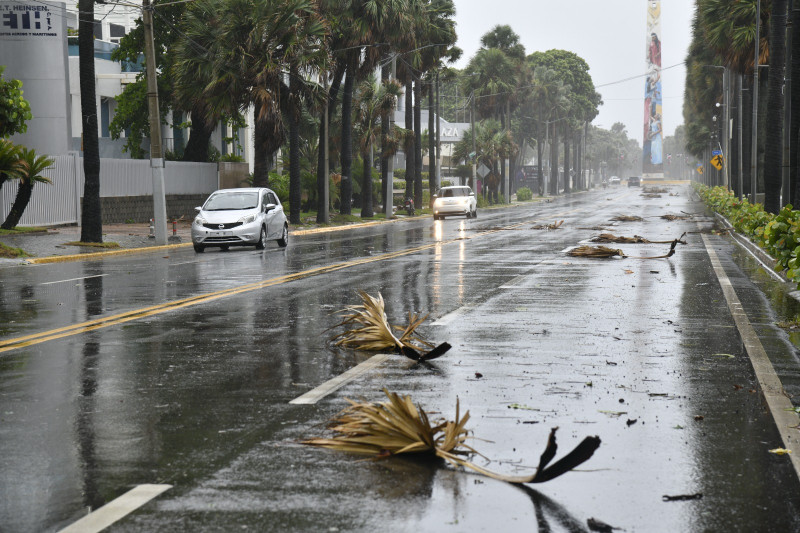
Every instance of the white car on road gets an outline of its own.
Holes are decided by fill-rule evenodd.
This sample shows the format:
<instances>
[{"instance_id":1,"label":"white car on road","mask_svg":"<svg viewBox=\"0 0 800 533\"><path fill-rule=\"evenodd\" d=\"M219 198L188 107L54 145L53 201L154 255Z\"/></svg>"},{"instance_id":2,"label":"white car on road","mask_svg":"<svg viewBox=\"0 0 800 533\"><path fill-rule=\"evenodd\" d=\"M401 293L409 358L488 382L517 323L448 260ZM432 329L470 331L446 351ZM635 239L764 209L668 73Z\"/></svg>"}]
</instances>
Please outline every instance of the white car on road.
<instances>
[{"instance_id":1,"label":"white car on road","mask_svg":"<svg viewBox=\"0 0 800 533\"><path fill-rule=\"evenodd\" d=\"M433 214L434 220L443 219L447 216L454 215L464 216L467 218L475 218L477 215L477 202L474 194L469 186L447 186L440 189L434 197L433 210Z\"/></svg>"},{"instance_id":2,"label":"white car on road","mask_svg":"<svg viewBox=\"0 0 800 533\"><path fill-rule=\"evenodd\" d=\"M202 207L195 208L198 213L191 227L192 242L196 252L203 252L206 247L214 246L226 250L231 246L253 245L258 249L264 249L268 240L276 240L279 246L284 247L289 243L288 222L281 204L275 193L267 188L239 188L219 190L211 194Z\"/></svg>"}]
</instances>

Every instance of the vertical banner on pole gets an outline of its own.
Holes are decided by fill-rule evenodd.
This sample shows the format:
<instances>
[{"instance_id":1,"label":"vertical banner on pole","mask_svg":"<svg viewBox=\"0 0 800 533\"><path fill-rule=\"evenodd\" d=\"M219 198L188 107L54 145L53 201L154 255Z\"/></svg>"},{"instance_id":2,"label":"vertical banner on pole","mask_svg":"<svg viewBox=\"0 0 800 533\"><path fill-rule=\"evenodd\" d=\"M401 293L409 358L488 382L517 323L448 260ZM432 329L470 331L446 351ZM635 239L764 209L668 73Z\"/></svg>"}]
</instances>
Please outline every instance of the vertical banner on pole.
<instances>
[{"instance_id":1,"label":"vertical banner on pole","mask_svg":"<svg viewBox=\"0 0 800 533\"><path fill-rule=\"evenodd\" d=\"M647 0L647 41L646 45L647 73L645 88L643 131L643 156L642 173L644 178L663 178L663 147L661 57L661 26L660 22L661 6L661 0Z\"/></svg>"}]
</instances>

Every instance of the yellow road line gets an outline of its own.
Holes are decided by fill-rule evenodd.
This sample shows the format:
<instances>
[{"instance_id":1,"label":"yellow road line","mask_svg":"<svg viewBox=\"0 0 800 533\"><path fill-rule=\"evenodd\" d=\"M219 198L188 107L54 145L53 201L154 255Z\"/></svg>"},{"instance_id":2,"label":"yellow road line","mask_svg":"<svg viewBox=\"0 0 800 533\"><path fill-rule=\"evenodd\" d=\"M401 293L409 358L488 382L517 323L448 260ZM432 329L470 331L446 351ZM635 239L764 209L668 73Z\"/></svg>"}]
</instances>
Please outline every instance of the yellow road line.
<instances>
[{"instance_id":1,"label":"yellow road line","mask_svg":"<svg viewBox=\"0 0 800 533\"><path fill-rule=\"evenodd\" d=\"M7 339L0 341L0 353L119 324L164 313L175 310L208 302L222 298L302 279L313 276L371 263L382 261L412 254L439 246L515 228L526 223L519 223L514 225L482 232L445 241L441 241L399 251L313 268L303 271L249 284L168 302L131 311L29 335Z\"/></svg>"}]
</instances>

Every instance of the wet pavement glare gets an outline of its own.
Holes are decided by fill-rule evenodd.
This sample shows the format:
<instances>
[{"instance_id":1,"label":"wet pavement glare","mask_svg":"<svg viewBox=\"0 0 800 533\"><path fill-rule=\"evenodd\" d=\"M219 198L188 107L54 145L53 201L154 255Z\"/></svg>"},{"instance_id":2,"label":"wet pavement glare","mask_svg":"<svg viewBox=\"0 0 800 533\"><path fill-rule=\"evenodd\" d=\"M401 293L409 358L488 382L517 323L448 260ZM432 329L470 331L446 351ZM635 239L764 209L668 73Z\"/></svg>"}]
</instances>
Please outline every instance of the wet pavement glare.
<instances>
[{"instance_id":1,"label":"wet pavement glare","mask_svg":"<svg viewBox=\"0 0 800 533\"><path fill-rule=\"evenodd\" d=\"M141 483L169 483L175 487L114 525L109 531L587 531L591 516L627 531L800 531L800 482L787 459L766 452L782 445L700 238L714 226L686 185L670 187L678 196L645 200L634 190L593 191L509 209L479 211L479 219L416 220L350 231L294 237L287 249L208 251L177 250L82 262L0 269L0 341L238 288L242 291L172 308L0 353L0 531L56 531ZM325 422L345 406L344 397L381 401L383 388L410 395L424 408L452 419L457 398L471 420L479 464L504 473L532 474L551 428L558 426L559 458L589 435L599 435L603 443L590 461L548 484L517 487L434 463L401 458L377 462L298 444L301 439L325 434ZM399 356L313 405L291 405L287 402L369 358L329 346L336 310L358 303L357 290L383 294L391 323L404 323L409 313L430 313L421 333L434 342L450 341L452 350L426 367ZM797 301L726 237L708 235L788 391L798 393L798 352L776 322L797 312ZM670 259L593 259L567 256L564 251L598 234L595 225L616 234L664 241L689 233ZM662 255L668 244L614 245L630 255ZM702 499L664 503L662 495L698 494ZM564 219L562 230L537 230L532 226ZM663 221L661 214L696 213L690 220ZM609 222L618 214L643 216L641 222ZM410 253L382 261L380 255L403 250ZM316 273L312 270L333 264L342 268Z\"/></svg>"}]
</instances>

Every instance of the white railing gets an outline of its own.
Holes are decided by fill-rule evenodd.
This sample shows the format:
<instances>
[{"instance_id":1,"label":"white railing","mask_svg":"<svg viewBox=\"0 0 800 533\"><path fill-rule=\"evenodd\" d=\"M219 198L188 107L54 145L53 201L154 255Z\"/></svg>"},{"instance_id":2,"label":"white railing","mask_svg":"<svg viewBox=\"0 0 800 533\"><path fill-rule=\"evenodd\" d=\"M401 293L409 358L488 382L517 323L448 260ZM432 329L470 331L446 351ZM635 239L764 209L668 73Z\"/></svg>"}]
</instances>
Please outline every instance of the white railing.
<instances>
[{"instance_id":1,"label":"white railing","mask_svg":"<svg viewBox=\"0 0 800 533\"><path fill-rule=\"evenodd\" d=\"M53 185L39 183L34 186L32 197L20 222L21 226L40 226L79 223L80 199L83 194L84 179L82 158L76 153L66 155L54 157L54 166L42 174L52 180ZM152 176L149 160L101 159L100 170L100 197L152 196ZM166 161L164 172L166 195L185 195L208 194L219 188L217 164ZM15 199L18 186L17 181L6 181L0 192L0 222L5 219Z\"/></svg>"}]
</instances>

